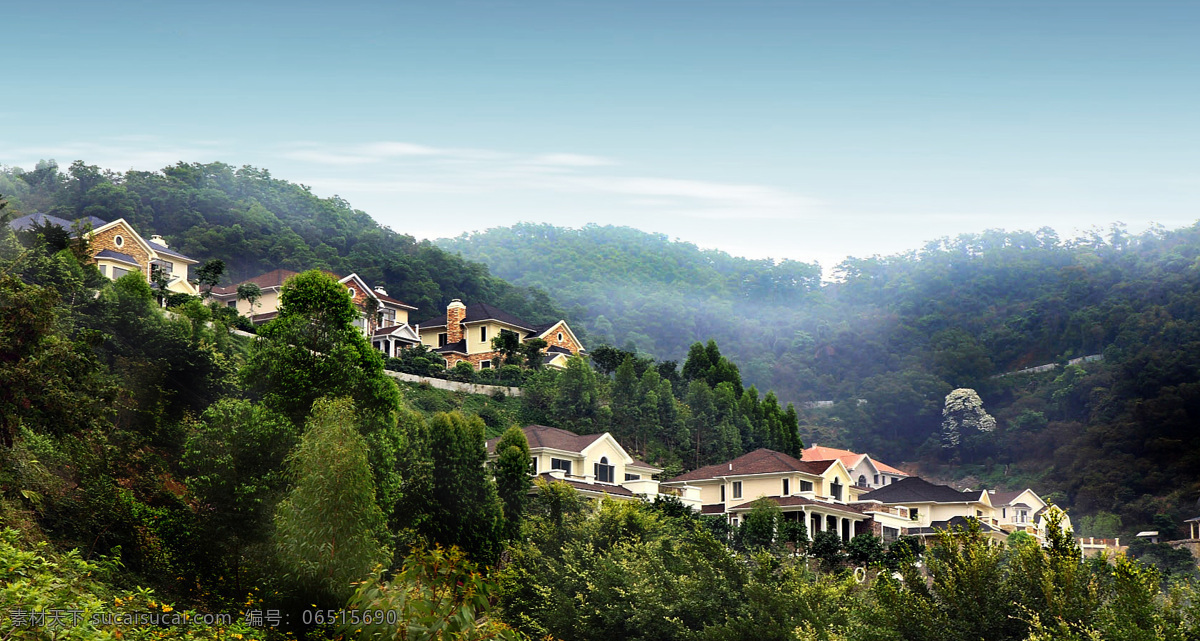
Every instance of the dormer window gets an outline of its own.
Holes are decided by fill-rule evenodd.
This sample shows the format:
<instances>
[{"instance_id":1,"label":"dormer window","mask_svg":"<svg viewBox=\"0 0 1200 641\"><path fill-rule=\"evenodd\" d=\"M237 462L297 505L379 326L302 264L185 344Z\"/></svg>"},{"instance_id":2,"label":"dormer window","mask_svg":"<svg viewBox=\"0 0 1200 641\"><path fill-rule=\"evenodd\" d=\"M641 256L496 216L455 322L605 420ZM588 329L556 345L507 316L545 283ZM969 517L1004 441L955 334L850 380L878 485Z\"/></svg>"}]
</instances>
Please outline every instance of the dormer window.
<instances>
[{"instance_id":1,"label":"dormer window","mask_svg":"<svg viewBox=\"0 0 1200 641\"><path fill-rule=\"evenodd\" d=\"M809 492L813 492L813 482L801 480L799 484L799 489L801 493Z\"/></svg>"}]
</instances>

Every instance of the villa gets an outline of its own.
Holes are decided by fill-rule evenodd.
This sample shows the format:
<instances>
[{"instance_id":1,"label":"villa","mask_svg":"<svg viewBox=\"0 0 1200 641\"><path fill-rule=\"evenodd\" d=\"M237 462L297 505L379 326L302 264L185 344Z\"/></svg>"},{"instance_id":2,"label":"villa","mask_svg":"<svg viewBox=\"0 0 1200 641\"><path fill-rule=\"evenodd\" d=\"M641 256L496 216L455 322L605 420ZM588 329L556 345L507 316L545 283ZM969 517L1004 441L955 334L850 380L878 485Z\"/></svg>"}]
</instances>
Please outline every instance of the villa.
<instances>
[{"instance_id":1,"label":"villa","mask_svg":"<svg viewBox=\"0 0 1200 641\"><path fill-rule=\"evenodd\" d=\"M434 317L417 324L421 342L445 358L449 369L459 362L467 362L477 369L490 369L501 354L492 347L492 339L504 332L515 333L520 344L537 337L548 343L542 360L545 365L558 368L565 367L567 357L586 352L582 344L564 320L543 324L531 323L485 303L475 303L467 307L460 299L454 299L448 305L444 317Z\"/></svg>"}]
</instances>

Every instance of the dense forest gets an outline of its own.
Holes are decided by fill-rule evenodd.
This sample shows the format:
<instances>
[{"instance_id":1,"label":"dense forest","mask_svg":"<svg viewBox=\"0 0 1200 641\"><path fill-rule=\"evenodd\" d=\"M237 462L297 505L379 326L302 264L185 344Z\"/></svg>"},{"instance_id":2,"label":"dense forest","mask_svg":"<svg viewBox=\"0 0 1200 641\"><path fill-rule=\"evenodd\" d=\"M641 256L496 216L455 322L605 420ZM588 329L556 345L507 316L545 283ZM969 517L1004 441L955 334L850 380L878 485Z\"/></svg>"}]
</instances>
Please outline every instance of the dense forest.
<instances>
[{"instance_id":1,"label":"dense forest","mask_svg":"<svg viewBox=\"0 0 1200 641\"><path fill-rule=\"evenodd\" d=\"M977 526L944 533L927 548L907 536L888 545L866 533L845 544L829 531L811 540L770 501L759 502L738 527L719 517L701 517L674 500L592 502L565 485L531 481L529 447L516 424L544 419L582 432L607 428L659 459L692 454L692 429L700 429L700 463L760 444L796 451L796 413L740 384L737 367L713 343L692 345L682 367L611 348L597 348L593 367L577 356L561 373L526 362L522 397L462 395L394 381L353 323L357 312L337 282L319 270L305 271L284 288L279 315L250 340L231 334L218 305L176 298L163 310L144 276L135 271L111 282L88 263L86 242L46 230L16 235L0 224L0 587L4 639L475 639L814 640L1040 641L1045 639L1186 640L1200 635L1200 595L1189 581L1196 565L1171 556L1169 546L1143 551L1149 565L1128 557L1086 559L1052 513L1047 546L1015 534L1000 546L987 541ZM489 465L484 438L500 436Z\"/></svg>"},{"instance_id":2,"label":"dense forest","mask_svg":"<svg viewBox=\"0 0 1200 641\"><path fill-rule=\"evenodd\" d=\"M1200 367L1200 226L1130 235L1119 226L1066 241L1047 228L1033 232L994 231L938 240L903 255L846 260L832 271L833 281L822 284L815 264L747 260L631 229L591 226L576 230L525 224L439 241L439 245L485 263L511 282L543 288L559 303L583 317L592 336L660 359L682 358L694 337L714 338L741 369L742 378L801 406L802 434L809 440L867 451L894 463L906 461L927 475L1008 488L1032 485L1082 515L1101 515L1097 536L1133 531L1159 512L1190 519L1200 487L1197 469ZM941 424L945 396L954 388L975 388L999 424L995 432L953 448L942 447ZM1098 354L1102 359L1035 373L999 376L1022 368Z\"/></svg>"},{"instance_id":3,"label":"dense forest","mask_svg":"<svg viewBox=\"0 0 1200 641\"><path fill-rule=\"evenodd\" d=\"M89 215L108 221L124 218L145 237L159 233L178 251L202 260L221 259L227 268L226 280L236 282L279 267L292 270L323 269L344 275L356 273L372 286L384 286L390 295L422 310L417 314L436 315L453 298L492 304L533 322L550 322L563 317L563 312L538 289L515 287L491 275L485 265L461 259L428 243L378 225L370 216L337 197L319 198L305 186L272 177L268 170L245 166L238 169L221 163L179 163L156 172L132 170L119 174L77 161L64 171L53 161L44 161L31 171L0 166L0 191L9 201L9 211L22 213L45 212L70 220Z\"/></svg>"}]
</instances>

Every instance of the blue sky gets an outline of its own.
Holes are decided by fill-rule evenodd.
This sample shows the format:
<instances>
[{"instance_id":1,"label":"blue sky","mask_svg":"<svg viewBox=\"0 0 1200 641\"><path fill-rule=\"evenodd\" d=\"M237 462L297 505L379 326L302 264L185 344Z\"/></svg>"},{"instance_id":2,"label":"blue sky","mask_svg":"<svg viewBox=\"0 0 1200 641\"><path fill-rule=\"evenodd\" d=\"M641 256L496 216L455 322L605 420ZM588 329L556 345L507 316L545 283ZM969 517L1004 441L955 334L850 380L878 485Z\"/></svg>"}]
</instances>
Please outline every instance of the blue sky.
<instances>
[{"instance_id":1,"label":"blue sky","mask_svg":"<svg viewBox=\"0 0 1200 641\"><path fill-rule=\"evenodd\" d=\"M398 231L431 238L525 221L626 224L741 255L816 260L829 268L846 256L904 251L936 237L993 228L1055 227L1064 235L1121 220L1135 231L1155 222L1174 228L1200 219L1200 2L864 2L841 0L828 2L193 2L29 2L4 9L6 60L0 114L0 163L28 167L41 158L80 159L114 169L156 169L179 160L257 165L324 195L338 194Z\"/></svg>"}]
</instances>

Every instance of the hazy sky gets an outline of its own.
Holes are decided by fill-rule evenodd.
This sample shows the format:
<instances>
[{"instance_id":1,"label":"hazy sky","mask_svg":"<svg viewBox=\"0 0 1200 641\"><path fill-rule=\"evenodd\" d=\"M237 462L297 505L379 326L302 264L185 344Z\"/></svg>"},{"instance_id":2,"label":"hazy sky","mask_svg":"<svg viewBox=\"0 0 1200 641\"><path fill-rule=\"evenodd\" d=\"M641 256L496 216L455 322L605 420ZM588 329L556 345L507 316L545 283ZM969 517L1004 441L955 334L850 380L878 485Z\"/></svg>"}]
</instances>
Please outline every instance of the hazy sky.
<instances>
[{"instance_id":1,"label":"hazy sky","mask_svg":"<svg viewBox=\"0 0 1200 641\"><path fill-rule=\"evenodd\" d=\"M1121 220L1137 231L1154 221L1171 227L1194 223L1200 209L1200 3L1180 1L889 2L614 1L570 2L26 2L3 9L5 64L0 76L0 163L30 167L39 159L83 160L114 169L156 169L179 160L256 165L327 195L338 194L398 231L431 238L524 221L629 225L747 256L819 260L827 269L845 256L903 251L936 237L993 228L1055 227L1063 234Z\"/></svg>"}]
</instances>

